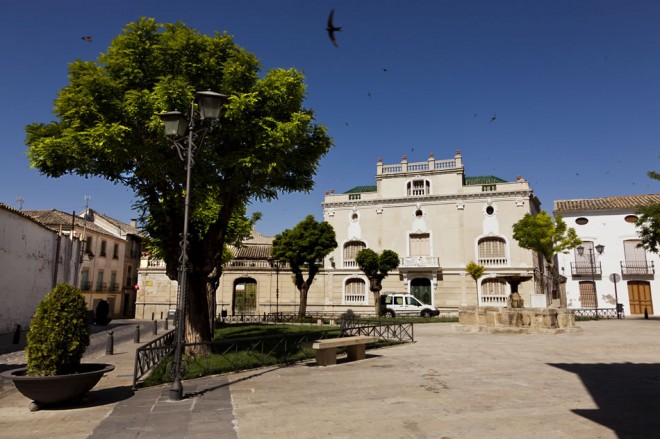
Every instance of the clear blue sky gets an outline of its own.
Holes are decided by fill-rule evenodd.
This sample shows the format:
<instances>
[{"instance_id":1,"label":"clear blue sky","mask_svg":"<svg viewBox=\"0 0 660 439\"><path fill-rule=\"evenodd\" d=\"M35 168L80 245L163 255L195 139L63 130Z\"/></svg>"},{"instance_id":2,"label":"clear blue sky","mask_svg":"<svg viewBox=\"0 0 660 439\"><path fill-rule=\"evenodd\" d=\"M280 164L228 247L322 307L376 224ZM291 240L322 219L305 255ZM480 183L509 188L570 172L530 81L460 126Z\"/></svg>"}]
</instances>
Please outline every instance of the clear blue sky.
<instances>
[{"instance_id":1,"label":"clear blue sky","mask_svg":"<svg viewBox=\"0 0 660 439\"><path fill-rule=\"evenodd\" d=\"M125 222L138 215L130 209L134 198L129 190L100 180L75 177L48 179L29 167L25 154L24 126L32 122L49 122L58 90L67 84L67 65L76 59L95 60L126 24L146 15L164 23L180 20L203 33L228 31L239 45L256 54L265 69L294 67L305 71L308 88L307 107L315 110L317 121L327 127L335 145L321 163L312 193L284 195L278 200L249 207L264 213L257 229L271 236L293 226L310 213L321 219L323 194L331 188L341 193L355 186L373 184L378 156L387 164L398 163L405 153L410 161L424 161L432 151L437 159L448 159L460 148L468 176L493 175L512 181L518 174L529 180L544 209L551 212L553 200L660 192L660 183L646 177L647 171L660 169L660 0L396 0L271 0L247 1L116 0L0 1L1 104L0 201L17 208L22 197L24 209L59 209L65 211L81 211L89 194L91 207ZM332 45L325 31L327 16L335 8L335 24L344 28L337 34L338 48ZM91 43L80 39L91 34Z\"/></svg>"}]
</instances>

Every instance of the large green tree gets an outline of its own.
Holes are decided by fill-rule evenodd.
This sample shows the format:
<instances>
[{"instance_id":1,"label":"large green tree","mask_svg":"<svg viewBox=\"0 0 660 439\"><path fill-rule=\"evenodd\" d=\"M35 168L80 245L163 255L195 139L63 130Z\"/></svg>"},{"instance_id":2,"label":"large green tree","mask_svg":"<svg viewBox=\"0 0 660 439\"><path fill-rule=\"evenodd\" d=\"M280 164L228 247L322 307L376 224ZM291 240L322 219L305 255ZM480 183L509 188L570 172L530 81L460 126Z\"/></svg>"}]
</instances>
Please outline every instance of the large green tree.
<instances>
[{"instance_id":1,"label":"large green tree","mask_svg":"<svg viewBox=\"0 0 660 439\"><path fill-rule=\"evenodd\" d=\"M561 215L556 215L554 220L548 213L542 211L535 215L527 214L521 219L513 225L513 237L522 248L533 250L542 255L549 266L553 266L555 254L565 252L578 246L581 242L577 235L575 229L568 227Z\"/></svg>"},{"instance_id":2,"label":"large green tree","mask_svg":"<svg viewBox=\"0 0 660 439\"><path fill-rule=\"evenodd\" d=\"M319 270L318 261L321 260L337 247L336 236L332 225L326 222L317 222L312 215L308 215L305 219L291 229L287 229L280 234L276 235L273 241L272 257L276 259L287 263L292 271L294 284L299 291L300 304L298 312L300 317L305 317L308 291L315 277ZM303 278L305 270L307 274L307 279Z\"/></svg>"},{"instance_id":3,"label":"large green tree","mask_svg":"<svg viewBox=\"0 0 660 439\"><path fill-rule=\"evenodd\" d=\"M640 215L637 224L638 234L642 242L641 243L646 250L655 253L660 253L660 204L653 204L640 207L638 212ZM660 180L660 173L649 171L648 176L653 179Z\"/></svg>"},{"instance_id":4,"label":"large green tree","mask_svg":"<svg viewBox=\"0 0 660 439\"><path fill-rule=\"evenodd\" d=\"M370 291L372 292L376 314L380 316L380 292L382 289L382 280L392 271L399 267L399 256L395 251L386 249L380 255L370 248L366 248L359 251L356 255L355 260L359 267L367 277L370 283Z\"/></svg>"},{"instance_id":5,"label":"large green tree","mask_svg":"<svg viewBox=\"0 0 660 439\"><path fill-rule=\"evenodd\" d=\"M167 265L167 274L172 280L177 278L184 215L185 167L164 135L159 113L172 110L188 111L195 91L211 90L228 96L218 127L206 136L204 143L195 153L190 194L191 215L188 250L187 341L198 341L211 339L212 302L220 279L225 244L245 236L245 226L231 227L250 201L275 199L280 192L309 191L320 159L333 144L324 127L316 123L312 111L303 107L306 91L303 74L295 69L277 69L261 74L258 59L234 43L230 35L217 33L212 36L201 34L182 23L159 24L154 19L144 18L126 26L96 61L76 61L69 65L69 83L59 93L53 110L58 120L48 123L35 123L26 127L28 154L31 165L47 176L58 177L67 174L100 177L133 189L146 229Z\"/></svg>"}]
</instances>

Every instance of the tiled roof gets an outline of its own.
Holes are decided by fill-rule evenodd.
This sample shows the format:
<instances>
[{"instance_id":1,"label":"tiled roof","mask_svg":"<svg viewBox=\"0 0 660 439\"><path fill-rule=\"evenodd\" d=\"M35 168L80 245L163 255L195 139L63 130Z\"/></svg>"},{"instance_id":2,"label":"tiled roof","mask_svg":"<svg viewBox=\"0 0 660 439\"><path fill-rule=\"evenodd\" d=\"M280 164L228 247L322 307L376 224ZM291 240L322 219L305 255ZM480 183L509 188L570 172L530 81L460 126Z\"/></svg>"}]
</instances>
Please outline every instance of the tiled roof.
<instances>
[{"instance_id":1,"label":"tiled roof","mask_svg":"<svg viewBox=\"0 0 660 439\"><path fill-rule=\"evenodd\" d=\"M471 177L465 176L465 185L479 185L488 184L505 183L507 181L495 176L475 176Z\"/></svg>"},{"instance_id":2,"label":"tiled roof","mask_svg":"<svg viewBox=\"0 0 660 439\"><path fill-rule=\"evenodd\" d=\"M238 248L232 247L231 250L234 255L234 259L268 259L271 255L272 245L256 245L248 244Z\"/></svg>"},{"instance_id":3,"label":"tiled roof","mask_svg":"<svg viewBox=\"0 0 660 439\"><path fill-rule=\"evenodd\" d=\"M240 248L237 248L231 245L230 247L235 259L267 259L271 256L272 244L274 237L271 237L264 235L253 229L250 237L243 242Z\"/></svg>"},{"instance_id":4,"label":"tiled roof","mask_svg":"<svg viewBox=\"0 0 660 439\"><path fill-rule=\"evenodd\" d=\"M372 192L376 192L377 190L377 186L373 185L370 185L366 186L357 186L343 193L345 194L360 193Z\"/></svg>"},{"instance_id":5,"label":"tiled roof","mask_svg":"<svg viewBox=\"0 0 660 439\"><path fill-rule=\"evenodd\" d=\"M95 210L89 209L93 214L101 217L112 224L128 234L139 235L141 236L141 232L135 227L129 224L124 223Z\"/></svg>"},{"instance_id":6,"label":"tiled roof","mask_svg":"<svg viewBox=\"0 0 660 439\"><path fill-rule=\"evenodd\" d=\"M617 196L610 197L586 199L562 200L558 200L554 201L554 207L553 211L557 213L575 211L595 211L625 209L636 209L640 207L655 204L660 204L660 194L649 194L645 195Z\"/></svg>"},{"instance_id":7,"label":"tiled roof","mask_svg":"<svg viewBox=\"0 0 660 439\"><path fill-rule=\"evenodd\" d=\"M23 211L24 214L45 225L56 230L57 230L61 224L63 230L71 230L72 218L75 222L75 227L80 229L85 228L88 230L101 234L112 236L107 231L90 221L85 222L84 219L77 216L73 216L71 213L67 213L54 209L49 210L29 210Z\"/></svg>"}]
</instances>

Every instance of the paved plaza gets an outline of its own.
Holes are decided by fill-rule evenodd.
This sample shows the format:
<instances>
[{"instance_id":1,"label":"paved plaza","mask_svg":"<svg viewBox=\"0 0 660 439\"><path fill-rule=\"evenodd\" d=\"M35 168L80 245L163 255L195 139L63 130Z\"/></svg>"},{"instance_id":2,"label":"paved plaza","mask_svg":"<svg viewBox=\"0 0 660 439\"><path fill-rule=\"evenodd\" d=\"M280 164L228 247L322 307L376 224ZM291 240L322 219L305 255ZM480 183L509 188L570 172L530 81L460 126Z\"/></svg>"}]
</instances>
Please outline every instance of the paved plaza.
<instances>
[{"instance_id":1,"label":"paved plaza","mask_svg":"<svg viewBox=\"0 0 660 439\"><path fill-rule=\"evenodd\" d=\"M79 403L30 413L27 409L28 400L4 383L0 395L0 437L13 438L201 438L278 439L352 438L525 439L660 438L660 320L626 319L577 323L583 331L567 334L493 334L457 331L454 324L415 324L415 343L368 351L366 360L317 368L312 361L284 367L274 367L183 382L186 399L175 403L168 400L169 386L130 390L135 345L130 341L120 342L112 357L99 352L92 361L113 363L117 366Z\"/></svg>"}]
</instances>

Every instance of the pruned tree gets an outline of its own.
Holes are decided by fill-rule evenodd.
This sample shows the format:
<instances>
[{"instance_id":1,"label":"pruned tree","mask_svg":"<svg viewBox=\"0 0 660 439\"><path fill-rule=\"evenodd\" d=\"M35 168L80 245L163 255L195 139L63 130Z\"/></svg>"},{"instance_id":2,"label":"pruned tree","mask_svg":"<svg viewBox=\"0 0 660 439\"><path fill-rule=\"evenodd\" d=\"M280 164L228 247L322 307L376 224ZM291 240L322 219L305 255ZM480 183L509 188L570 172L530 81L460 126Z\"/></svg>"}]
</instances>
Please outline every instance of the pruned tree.
<instances>
[{"instance_id":1,"label":"pruned tree","mask_svg":"<svg viewBox=\"0 0 660 439\"><path fill-rule=\"evenodd\" d=\"M476 289L477 297L477 307L479 306L478 287L478 281L483 275L485 271L485 266L478 264L471 260L466 266L466 271L471 277L474 280Z\"/></svg>"},{"instance_id":2,"label":"pruned tree","mask_svg":"<svg viewBox=\"0 0 660 439\"><path fill-rule=\"evenodd\" d=\"M638 230L638 235L641 240L641 246L648 251L656 254L660 253L660 204L652 204L650 205L640 207L638 211L639 217L636 226ZM651 179L660 180L660 174L649 170L648 175Z\"/></svg>"},{"instance_id":3,"label":"pruned tree","mask_svg":"<svg viewBox=\"0 0 660 439\"><path fill-rule=\"evenodd\" d=\"M385 249L380 255L371 249L367 248L359 251L355 256L355 260L359 267L369 280L369 288L372 293L373 297L376 315L380 315L380 292L382 289L382 280L393 270L397 269L399 265L399 256L395 251Z\"/></svg>"},{"instance_id":4,"label":"pruned tree","mask_svg":"<svg viewBox=\"0 0 660 439\"><path fill-rule=\"evenodd\" d=\"M336 236L333 227L327 222L317 222L312 215L308 215L305 219L292 228L284 231L280 234L276 235L273 241L272 258L287 262L293 274L293 282L299 292L300 305L298 312L299 317L304 317L306 313L308 291L319 269L318 262L326 256L337 247ZM303 275L307 271L307 280Z\"/></svg>"},{"instance_id":5,"label":"pruned tree","mask_svg":"<svg viewBox=\"0 0 660 439\"><path fill-rule=\"evenodd\" d=\"M153 19L145 18L128 25L96 61L75 61L69 65L69 83L59 92L54 109L57 120L49 123L35 123L26 127L30 165L51 178L71 174L87 177L96 176L131 188L152 244L165 261L170 279L177 279L184 216L185 168L165 137L159 114L168 111L189 109L195 91L211 90L228 96L218 128L206 135L204 143L195 153L190 195L190 218L187 271L187 338L189 342L211 340L212 303L221 273L225 244L241 243L246 227L232 227L232 222L244 218L245 206L252 200L274 200L280 192L311 191L317 166L332 144L325 128L315 122L313 112L303 107L306 92L303 74L295 69L275 69L261 74L257 57L235 44L230 35L217 33L212 36L201 34L182 23L160 24Z\"/></svg>"},{"instance_id":6,"label":"pruned tree","mask_svg":"<svg viewBox=\"0 0 660 439\"><path fill-rule=\"evenodd\" d=\"M542 255L546 264L549 268L550 276L555 284L557 274L554 265L554 259L557 254L564 253L582 244L574 228L569 228L561 215L556 215L554 220L548 213L542 211L535 215L527 213L523 218L513 225L513 237L518 243L520 247L532 250ZM548 295L548 287L547 282L542 282L544 294ZM566 299L563 295L560 299L561 306L565 306ZM545 266L540 266L541 272L545 274Z\"/></svg>"}]
</instances>

